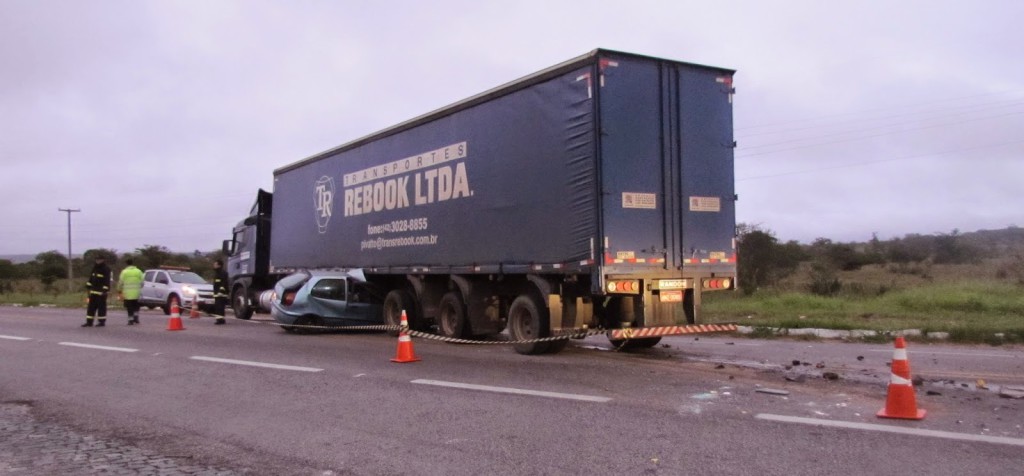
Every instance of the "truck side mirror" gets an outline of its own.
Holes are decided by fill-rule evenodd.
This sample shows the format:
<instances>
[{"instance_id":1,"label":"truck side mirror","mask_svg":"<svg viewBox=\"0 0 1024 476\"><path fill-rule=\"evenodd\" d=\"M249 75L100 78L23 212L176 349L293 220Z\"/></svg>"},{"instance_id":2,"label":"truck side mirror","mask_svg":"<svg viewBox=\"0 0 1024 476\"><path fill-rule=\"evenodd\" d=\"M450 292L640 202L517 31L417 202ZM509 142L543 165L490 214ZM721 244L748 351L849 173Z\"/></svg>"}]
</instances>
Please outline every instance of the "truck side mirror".
<instances>
[{"instance_id":1,"label":"truck side mirror","mask_svg":"<svg viewBox=\"0 0 1024 476\"><path fill-rule=\"evenodd\" d=\"M234 240L224 240L222 243L222 251L225 255L230 256L234 254Z\"/></svg>"}]
</instances>

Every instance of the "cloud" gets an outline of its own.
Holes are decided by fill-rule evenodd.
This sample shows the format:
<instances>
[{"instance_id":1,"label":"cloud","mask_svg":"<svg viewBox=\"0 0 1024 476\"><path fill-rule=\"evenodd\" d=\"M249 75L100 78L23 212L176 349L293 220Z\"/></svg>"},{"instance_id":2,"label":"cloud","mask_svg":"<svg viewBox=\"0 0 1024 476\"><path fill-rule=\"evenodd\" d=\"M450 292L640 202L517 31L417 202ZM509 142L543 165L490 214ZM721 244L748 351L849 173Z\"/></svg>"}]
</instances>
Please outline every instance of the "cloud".
<instances>
[{"instance_id":1,"label":"cloud","mask_svg":"<svg viewBox=\"0 0 1024 476\"><path fill-rule=\"evenodd\" d=\"M77 249L104 247L127 251L146 244L161 244L176 250L214 250L249 209L257 188L272 189L275 169L601 47L737 69L735 107L738 219L774 230L780 238L809 241L822 235L839 241L881 236L999 227L1022 222L1016 191L1024 145L1018 135L1024 123L1024 67L1014 47L1024 42L1018 19L1024 16L1024 3L989 1L983 7L950 1L868 2L590 2L551 1L483 2L178 1L174 2L15 0L0 3L1 119L0 252L29 253L66 247L66 217L57 207L82 208L74 217Z\"/></svg>"}]
</instances>

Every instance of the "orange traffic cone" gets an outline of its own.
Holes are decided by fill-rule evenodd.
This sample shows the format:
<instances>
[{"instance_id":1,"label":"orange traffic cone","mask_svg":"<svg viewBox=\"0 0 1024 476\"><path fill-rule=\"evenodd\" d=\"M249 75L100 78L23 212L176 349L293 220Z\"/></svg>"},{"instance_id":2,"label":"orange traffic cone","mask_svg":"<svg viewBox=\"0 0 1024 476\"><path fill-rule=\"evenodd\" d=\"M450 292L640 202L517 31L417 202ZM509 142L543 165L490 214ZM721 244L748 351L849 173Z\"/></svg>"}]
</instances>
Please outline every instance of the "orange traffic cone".
<instances>
[{"instance_id":1,"label":"orange traffic cone","mask_svg":"<svg viewBox=\"0 0 1024 476\"><path fill-rule=\"evenodd\" d=\"M411 338L408 333L408 323L406 313L403 309L400 324L401 327L398 338L398 343L396 357L390 360L393 362L402 363L416 362L421 360L415 354Z\"/></svg>"},{"instance_id":2,"label":"orange traffic cone","mask_svg":"<svg viewBox=\"0 0 1024 476\"><path fill-rule=\"evenodd\" d=\"M199 318L200 316L199 310L198 297L196 297L198 296L194 297L192 305L189 316L191 318Z\"/></svg>"},{"instance_id":3,"label":"orange traffic cone","mask_svg":"<svg viewBox=\"0 0 1024 476\"><path fill-rule=\"evenodd\" d=\"M907 358L906 345L903 337L896 337L894 355L891 367L891 378L888 388L887 398L885 407L876 414L878 417L887 418L920 420L925 417L926 411L917 408L915 391L911 379L909 362Z\"/></svg>"},{"instance_id":4,"label":"orange traffic cone","mask_svg":"<svg viewBox=\"0 0 1024 476\"><path fill-rule=\"evenodd\" d=\"M168 322L168 326L167 330L172 331L185 330L180 315L180 310L176 300L171 305L171 314Z\"/></svg>"}]
</instances>

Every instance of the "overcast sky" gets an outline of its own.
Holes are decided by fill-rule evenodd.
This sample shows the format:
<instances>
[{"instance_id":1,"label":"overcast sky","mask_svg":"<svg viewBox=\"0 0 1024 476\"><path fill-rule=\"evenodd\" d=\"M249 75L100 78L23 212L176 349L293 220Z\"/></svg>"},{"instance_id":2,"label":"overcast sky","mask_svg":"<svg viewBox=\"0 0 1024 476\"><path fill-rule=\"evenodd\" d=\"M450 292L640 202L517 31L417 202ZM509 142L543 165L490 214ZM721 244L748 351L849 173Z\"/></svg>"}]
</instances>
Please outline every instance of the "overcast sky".
<instances>
[{"instance_id":1,"label":"overcast sky","mask_svg":"<svg viewBox=\"0 0 1024 476\"><path fill-rule=\"evenodd\" d=\"M144 245L163 245L175 251L215 250L249 209L258 188L272 189L272 170L601 47L734 69L738 221L771 229L780 240L866 241L876 232L880 238L1024 226L1024 2L1018 1L556 1L221 1L1 0L0 19L0 254L67 251L66 215L57 208L72 208L74 253L101 247L127 252Z\"/></svg>"}]
</instances>

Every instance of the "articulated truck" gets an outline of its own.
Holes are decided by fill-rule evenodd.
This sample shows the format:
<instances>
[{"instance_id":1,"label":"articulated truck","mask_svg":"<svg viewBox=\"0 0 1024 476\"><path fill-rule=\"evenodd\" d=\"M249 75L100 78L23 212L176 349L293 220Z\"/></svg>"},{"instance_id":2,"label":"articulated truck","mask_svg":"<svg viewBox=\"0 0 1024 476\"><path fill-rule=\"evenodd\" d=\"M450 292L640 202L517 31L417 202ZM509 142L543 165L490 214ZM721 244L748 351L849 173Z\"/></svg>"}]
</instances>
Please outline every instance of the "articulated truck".
<instances>
[{"instance_id":1,"label":"articulated truck","mask_svg":"<svg viewBox=\"0 0 1024 476\"><path fill-rule=\"evenodd\" d=\"M611 340L637 347L654 346L662 336L690 332L699 319L702 293L735 289L736 263L732 70L600 49L582 56L275 170L272 193L261 190L249 216L235 227L232 239L225 242L235 316L248 318L282 276L300 269L358 270L379 290L385 324L398 325L404 310L411 328L459 338L507 333L520 353L535 354L561 351L566 340L534 341L584 327L608 329Z\"/></svg>"}]
</instances>

